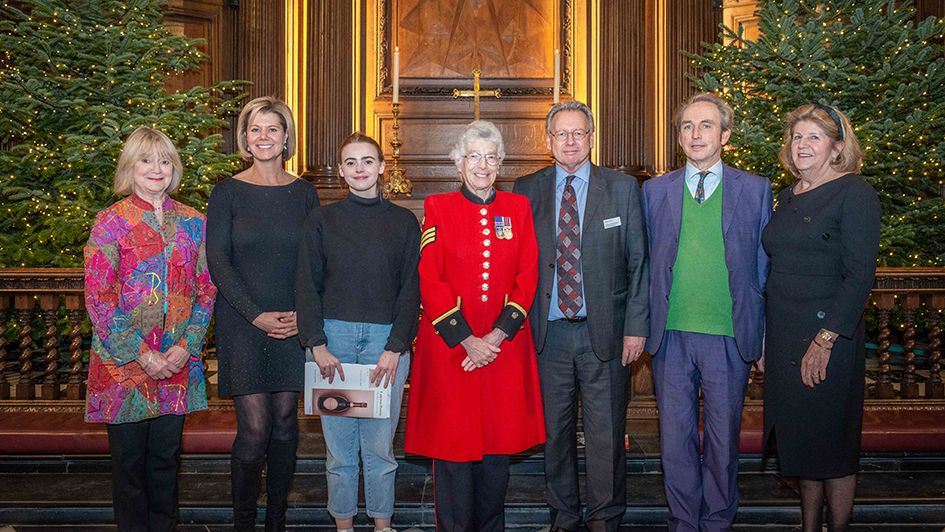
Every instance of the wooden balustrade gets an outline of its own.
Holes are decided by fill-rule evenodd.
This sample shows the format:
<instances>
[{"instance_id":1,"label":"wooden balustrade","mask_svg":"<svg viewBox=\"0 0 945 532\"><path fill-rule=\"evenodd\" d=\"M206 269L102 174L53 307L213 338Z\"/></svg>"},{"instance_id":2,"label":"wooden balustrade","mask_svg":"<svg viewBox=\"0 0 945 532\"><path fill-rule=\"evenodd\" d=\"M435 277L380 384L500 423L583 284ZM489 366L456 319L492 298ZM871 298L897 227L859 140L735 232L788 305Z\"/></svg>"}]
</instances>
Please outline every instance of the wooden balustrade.
<instances>
[{"instance_id":1,"label":"wooden balustrade","mask_svg":"<svg viewBox=\"0 0 945 532\"><path fill-rule=\"evenodd\" d=\"M0 269L0 401L35 404L61 404L65 401L81 402L85 396L86 369L83 364L83 346L82 325L85 316L82 269L44 269ZM871 338L878 346L878 364L876 377L868 396L870 401L939 400L945 398L945 384L941 379L942 323L945 312L945 268L879 268L869 306L876 306L876 327L879 333ZM764 386L763 375L753 370L749 399L762 399ZM927 354L928 377L922 379L917 372L917 346L921 342ZM897 339L903 351L902 367L894 370L891 364L891 349ZM59 381L60 365L70 368L63 396ZM17 327L16 341L8 341L7 336L11 323ZM924 315L922 331L917 322ZM898 325L892 323L894 317L902 319ZM33 332L41 321L43 329ZM894 378L901 368L902 378ZM920 384L924 380L924 394ZM901 325L901 336L896 326Z\"/></svg>"}]
</instances>

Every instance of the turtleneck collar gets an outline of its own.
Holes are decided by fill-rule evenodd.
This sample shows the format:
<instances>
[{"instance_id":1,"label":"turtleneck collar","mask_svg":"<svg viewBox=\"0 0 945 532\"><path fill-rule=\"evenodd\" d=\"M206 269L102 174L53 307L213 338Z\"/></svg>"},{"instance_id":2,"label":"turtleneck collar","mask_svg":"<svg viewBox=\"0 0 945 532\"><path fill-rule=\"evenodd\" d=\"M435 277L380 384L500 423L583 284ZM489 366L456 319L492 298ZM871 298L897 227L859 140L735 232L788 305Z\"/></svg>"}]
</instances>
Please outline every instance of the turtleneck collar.
<instances>
[{"instance_id":1,"label":"turtleneck collar","mask_svg":"<svg viewBox=\"0 0 945 532\"><path fill-rule=\"evenodd\" d=\"M490 195L488 199L484 200L473 192L463 183L460 190L463 196L470 201L475 204L480 205L489 205L495 200L496 196L496 190L494 186L491 191Z\"/></svg>"}]
</instances>

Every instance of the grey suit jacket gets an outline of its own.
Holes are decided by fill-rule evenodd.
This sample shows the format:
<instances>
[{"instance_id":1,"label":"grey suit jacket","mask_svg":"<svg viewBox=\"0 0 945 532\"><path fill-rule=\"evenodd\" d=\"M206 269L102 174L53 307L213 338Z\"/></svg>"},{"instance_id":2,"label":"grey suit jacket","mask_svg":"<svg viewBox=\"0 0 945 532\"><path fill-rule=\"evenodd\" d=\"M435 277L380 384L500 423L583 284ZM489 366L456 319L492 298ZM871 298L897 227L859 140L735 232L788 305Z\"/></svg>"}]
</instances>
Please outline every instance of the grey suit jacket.
<instances>
[{"instance_id":1,"label":"grey suit jacket","mask_svg":"<svg viewBox=\"0 0 945 532\"><path fill-rule=\"evenodd\" d=\"M770 267L769 259L762 246L760 233L772 215L772 192L770 180L723 165L722 196L722 225L725 260L729 273L728 278L733 307L732 312L735 338L740 356L747 362L761 357L764 331L764 301L762 296ZM646 345L646 350L656 357L662 340L669 308L669 294L672 287L672 271L678 250L685 182L685 167L643 182L643 198L650 249L651 271L649 298L652 326Z\"/></svg>"},{"instance_id":2,"label":"grey suit jacket","mask_svg":"<svg viewBox=\"0 0 945 532\"><path fill-rule=\"evenodd\" d=\"M622 173L592 165L589 180L581 238L584 297L591 343L596 356L603 362L621 356L623 336L647 336L649 332L648 293L649 276L645 227L638 183L635 178ZM531 204L539 250L539 280L535 300L530 312L530 321L538 354L543 351L550 307L555 273L558 213L560 206L555 204L555 166L549 166L529 175L518 178L512 192L525 195Z\"/></svg>"}]
</instances>

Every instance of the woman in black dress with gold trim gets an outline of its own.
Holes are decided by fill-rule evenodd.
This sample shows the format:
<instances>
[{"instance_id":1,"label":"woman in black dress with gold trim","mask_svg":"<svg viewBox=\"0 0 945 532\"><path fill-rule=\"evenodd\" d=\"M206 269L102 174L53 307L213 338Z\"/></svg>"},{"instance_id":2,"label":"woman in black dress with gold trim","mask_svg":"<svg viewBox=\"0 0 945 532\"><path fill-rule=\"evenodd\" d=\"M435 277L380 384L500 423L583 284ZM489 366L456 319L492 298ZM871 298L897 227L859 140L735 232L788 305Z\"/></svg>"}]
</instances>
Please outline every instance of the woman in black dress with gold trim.
<instances>
[{"instance_id":1,"label":"woman in black dress with gold trim","mask_svg":"<svg viewBox=\"0 0 945 532\"><path fill-rule=\"evenodd\" d=\"M830 106L807 104L787 115L781 163L800 180L780 193L772 218L763 232L763 244L771 259L771 271L766 288L766 351L759 368L766 366L764 414L765 442L775 439L783 474L800 480L803 531L820 532L825 498L830 531L846 530L852 508L859 460L864 394L865 337L864 308L873 284L877 261L881 219L880 201L872 187L856 174L862 163L862 151L847 118Z\"/></svg>"}]
</instances>

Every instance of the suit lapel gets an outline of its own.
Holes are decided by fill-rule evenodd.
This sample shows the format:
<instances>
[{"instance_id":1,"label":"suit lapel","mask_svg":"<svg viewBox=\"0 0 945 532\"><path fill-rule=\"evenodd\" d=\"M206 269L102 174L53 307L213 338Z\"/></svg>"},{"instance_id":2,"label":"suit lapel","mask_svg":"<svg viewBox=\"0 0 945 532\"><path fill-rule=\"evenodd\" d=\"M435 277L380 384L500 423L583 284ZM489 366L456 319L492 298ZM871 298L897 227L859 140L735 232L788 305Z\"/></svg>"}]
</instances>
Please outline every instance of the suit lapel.
<instances>
[{"instance_id":1,"label":"suit lapel","mask_svg":"<svg viewBox=\"0 0 945 532\"><path fill-rule=\"evenodd\" d=\"M592 164L589 179L587 194L585 204L585 210L581 228L582 238L585 233L589 221L594 219L594 215L604 195L604 183L602 178L600 177L598 167Z\"/></svg>"},{"instance_id":2,"label":"suit lapel","mask_svg":"<svg viewBox=\"0 0 945 532\"><path fill-rule=\"evenodd\" d=\"M537 235L545 234L544 238L539 236L538 241L540 243L544 242L549 244L553 249L557 238L556 234L557 212L558 207L555 203L555 190L556 186L555 179L555 166L553 165L545 169L544 173L540 178L539 186L540 196L539 206L542 211L536 230Z\"/></svg>"},{"instance_id":3,"label":"suit lapel","mask_svg":"<svg viewBox=\"0 0 945 532\"><path fill-rule=\"evenodd\" d=\"M722 222L723 236L726 235L731 225L742 188L742 184L740 178L740 172L726 165L723 165L722 188L723 193L722 218Z\"/></svg>"},{"instance_id":4,"label":"suit lapel","mask_svg":"<svg viewBox=\"0 0 945 532\"><path fill-rule=\"evenodd\" d=\"M685 168L682 169L676 170L677 174L671 178L665 192L666 196L665 201L670 210L672 223L677 240L681 232L681 220L683 201L683 187L685 187Z\"/></svg>"}]
</instances>

